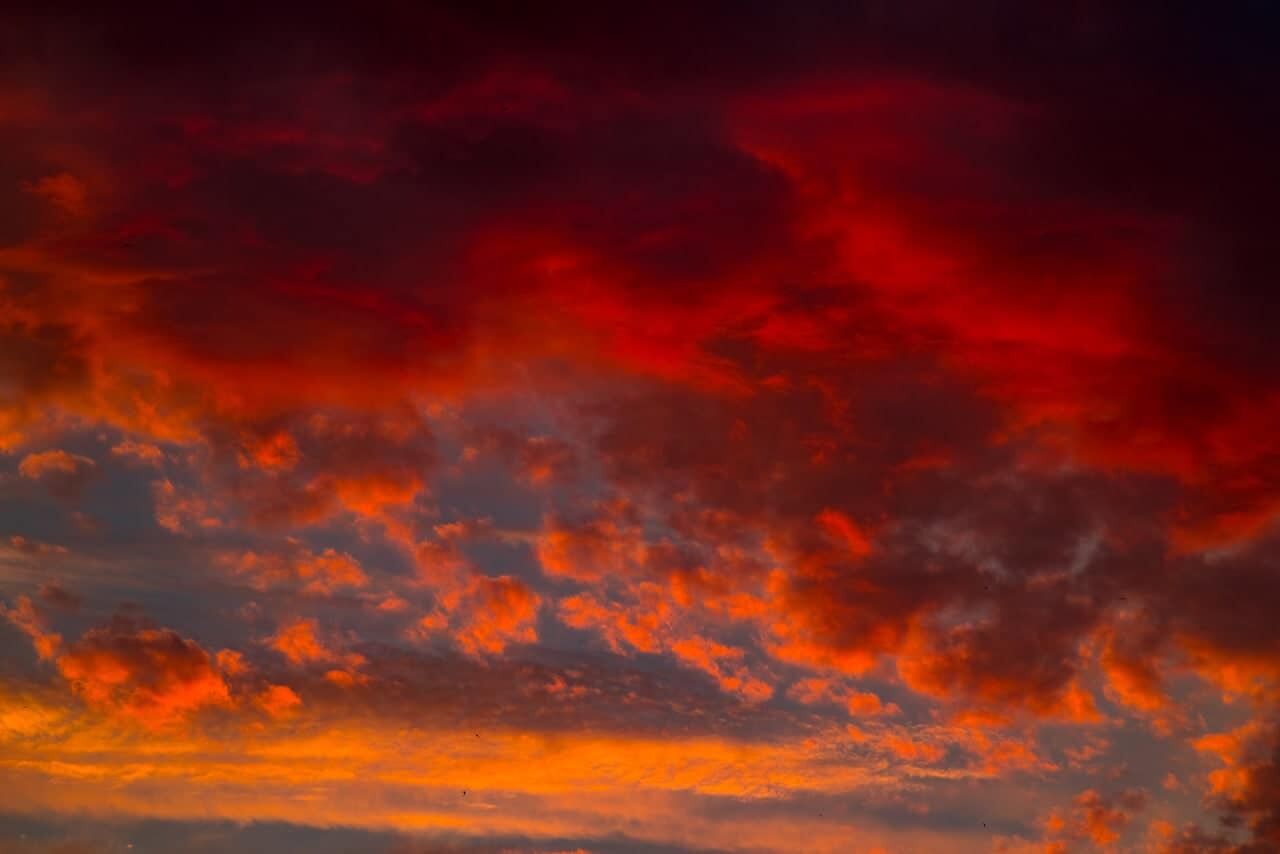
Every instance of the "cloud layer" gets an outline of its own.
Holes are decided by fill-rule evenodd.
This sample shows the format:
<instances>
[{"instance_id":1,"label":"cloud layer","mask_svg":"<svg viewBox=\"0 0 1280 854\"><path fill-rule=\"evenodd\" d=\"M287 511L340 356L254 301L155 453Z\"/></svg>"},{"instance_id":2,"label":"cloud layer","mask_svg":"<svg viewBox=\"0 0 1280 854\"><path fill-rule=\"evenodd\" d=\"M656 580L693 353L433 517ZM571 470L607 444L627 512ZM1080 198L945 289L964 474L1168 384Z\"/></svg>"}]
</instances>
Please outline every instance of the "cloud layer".
<instances>
[{"instance_id":1,"label":"cloud layer","mask_svg":"<svg viewBox=\"0 0 1280 854\"><path fill-rule=\"evenodd\" d=\"M358 827L393 845L662 850L1257 852L1280 844L1276 725L1280 664L1280 362L1269 342L1276 321L1269 199L1280 127L1264 106L1278 75L1265 37L1274 16L1170 6L1157 16L1090 3L1053 11L921 2L786 10L771 4L630 10L557 3L526 11L378 5L355 21L318 12L149 10L138 16L25 12L0 28L11 68L0 87L1 182L12 192L0 222L0 544L0 793L23 821L78 813L110 821L217 821ZM296 827L281 837L305 851L311 832Z\"/></svg>"}]
</instances>

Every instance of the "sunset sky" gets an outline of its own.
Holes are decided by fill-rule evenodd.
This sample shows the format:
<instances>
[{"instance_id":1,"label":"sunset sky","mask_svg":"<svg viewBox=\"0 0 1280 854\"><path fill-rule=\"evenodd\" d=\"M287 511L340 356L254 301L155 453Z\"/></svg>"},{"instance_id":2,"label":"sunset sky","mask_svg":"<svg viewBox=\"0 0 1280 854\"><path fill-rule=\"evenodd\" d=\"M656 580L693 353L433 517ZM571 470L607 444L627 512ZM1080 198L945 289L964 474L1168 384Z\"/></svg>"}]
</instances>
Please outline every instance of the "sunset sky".
<instances>
[{"instance_id":1,"label":"sunset sky","mask_svg":"<svg viewBox=\"0 0 1280 854\"><path fill-rule=\"evenodd\" d=\"M1280 851L1280 59L1280 15L1270 3L743 2L729 3L392 3L40 6L0 13L0 853L293 852L670 854L682 852L1261 854Z\"/></svg>"}]
</instances>

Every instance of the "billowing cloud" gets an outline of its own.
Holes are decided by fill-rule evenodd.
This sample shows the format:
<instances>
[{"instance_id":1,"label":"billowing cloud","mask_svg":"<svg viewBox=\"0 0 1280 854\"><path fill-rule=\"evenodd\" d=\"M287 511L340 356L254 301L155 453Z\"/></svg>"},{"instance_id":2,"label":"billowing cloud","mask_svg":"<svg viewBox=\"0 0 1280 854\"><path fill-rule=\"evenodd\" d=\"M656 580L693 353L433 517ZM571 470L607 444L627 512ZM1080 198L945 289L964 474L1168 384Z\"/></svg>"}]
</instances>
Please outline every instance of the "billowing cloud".
<instances>
[{"instance_id":1,"label":"billowing cloud","mask_svg":"<svg viewBox=\"0 0 1280 854\"><path fill-rule=\"evenodd\" d=\"M230 704L228 685L211 656L198 644L169 629L159 628L130 616L118 615L107 624L88 630L79 640L63 646L60 636L44 631L40 616L29 599L20 599L15 608L6 613L10 620L30 636L42 658L51 660L73 693L90 706L153 728L169 725L203 708Z\"/></svg>"}]
</instances>

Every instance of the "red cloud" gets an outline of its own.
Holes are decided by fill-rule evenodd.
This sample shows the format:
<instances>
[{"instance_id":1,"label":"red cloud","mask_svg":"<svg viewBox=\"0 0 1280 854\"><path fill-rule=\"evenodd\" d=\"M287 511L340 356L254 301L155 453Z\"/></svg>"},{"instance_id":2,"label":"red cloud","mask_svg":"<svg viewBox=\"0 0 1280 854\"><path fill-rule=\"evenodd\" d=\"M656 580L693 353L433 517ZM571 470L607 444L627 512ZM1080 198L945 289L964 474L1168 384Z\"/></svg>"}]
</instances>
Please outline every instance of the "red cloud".
<instances>
[{"instance_id":1,"label":"red cloud","mask_svg":"<svg viewBox=\"0 0 1280 854\"><path fill-rule=\"evenodd\" d=\"M64 172L44 177L32 183L24 185L24 190L45 199L66 213L75 216L85 215L88 192L84 183L73 174Z\"/></svg>"},{"instance_id":2,"label":"red cloud","mask_svg":"<svg viewBox=\"0 0 1280 854\"><path fill-rule=\"evenodd\" d=\"M204 708L229 705L232 701L227 684L209 654L196 643L168 629L154 628L131 618L118 616L106 625L91 630L54 659L58 670L76 693L91 705L132 719L149 728L166 726Z\"/></svg>"},{"instance_id":3,"label":"red cloud","mask_svg":"<svg viewBox=\"0 0 1280 854\"><path fill-rule=\"evenodd\" d=\"M854 556L860 556L870 553L872 547L867 537L857 525L845 514L837 510L827 508L817 515L817 521L833 536L842 541Z\"/></svg>"}]
</instances>

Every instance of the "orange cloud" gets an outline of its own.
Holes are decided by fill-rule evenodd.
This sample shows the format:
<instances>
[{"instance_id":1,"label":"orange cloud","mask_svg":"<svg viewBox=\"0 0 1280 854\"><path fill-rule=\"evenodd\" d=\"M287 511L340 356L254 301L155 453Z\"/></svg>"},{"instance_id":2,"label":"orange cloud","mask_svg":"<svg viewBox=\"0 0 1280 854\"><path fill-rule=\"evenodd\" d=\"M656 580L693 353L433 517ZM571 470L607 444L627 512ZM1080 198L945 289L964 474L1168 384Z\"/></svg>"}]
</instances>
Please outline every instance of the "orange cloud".
<instances>
[{"instance_id":1,"label":"orange cloud","mask_svg":"<svg viewBox=\"0 0 1280 854\"><path fill-rule=\"evenodd\" d=\"M710 675L724 691L739 695L750 702L763 702L773 696L773 687L761 679L750 674L746 668L736 663L745 655L743 651L697 636L671 641L669 648L676 658Z\"/></svg>"},{"instance_id":2,"label":"orange cloud","mask_svg":"<svg viewBox=\"0 0 1280 854\"><path fill-rule=\"evenodd\" d=\"M193 491L177 487L168 479L152 482L152 489L157 524L175 534L192 534L205 530L221 528L225 522L218 514L218 508L209 500Z\"/></svg>"},{"instance_id":3,"label":"orange cloud","mask_svg":"<svg viewBox=\"0 0 1280 854\"><path fill-rule=\"evenodd\" d=\"M229 676L235 677L248 672L250 668L241 652L230 649L218 650L215 656L215 660L219 669Z\"/></svg>"},{"instance_id":4,"label":"orange cloud","mask_svg":"<svg viewBox=\"0 0 1280 854\"><path fill-rule=\"evenodd\" d=\"M1140 790L1127 790L1112 796L1105 795L1094 789L1088 789L1077 795L1068 811L1054 811L1045 819L1044 824L1050 841L1048 851L1066 851L1070 842L1087 841L1097 846L1105 847L1115 843L1136 814L1142 811L1147 803L1147 794Z\"/></svg>"},{"instance_id":5,"label":"orange cloud","mask_svg":"<svg viewBox=\"0 0 1280 854\"><path fill-rule=\"evenodd\" d=\"M577 471L577 460L573 449L564 441L552 435L522 436L510 430L477 431L463 451L464 460L473 461L485 455L494 456L512 469L520 480L532 486L545 486L570 480Z\"/></svg>"},{"instance_id":6,"label":"orange cloud","mask_svg":"<svg viewBox=\"0 0 1280 854\"><path fill-rule=\"evenodd\" d=\"M20 461L18 468L19 473L22 477L44 483L49 490L58 497L71 498L77 497L97 469L96 463L90 458L70 453L59 448L46 451L28 454Z\"/></svg>"},{"instance_id":7,"label":"orange cloud","mask_svg":"<svg viewBox=\"0 0 1280 854\"><path fill-rule=\"evenodd\" d=\"M283 717L288 715L301 705L302 701L294 691L287 686L274 684L268 686L258 698L259 705L272 717Z\"/></svg>"},{"instance_id":8,"label":"orange cloud","mask_svg":"<svg viewBox=\"0 0 1280 854\"><path fill-rule=\"evenodd\" d=\"M884 705L877 694L866 692L851 692L845 702L851 716L871 716L883 714L893 714L900 711L895 704Z\"/></svg>"},{"instance_id":9,"label":"orange cloud","mask_svg":"<svg viewBox=\"0 0 1280 854\"><path fill-rule=\"evenodd\" d=\"M1168 696L1165 686L1165 681L1160 669L1159 650L1151 647L1144 649L1127 648L1113 635L1106 639L1100 658L1100 663L1107 682L1106 693L1115 700L1147 717L1159 731L1167 733L1184 721L1185 715Z\"/></svg>"},{"instance_id":10,"label":"orange cloud","mask_svg":"<svg viewBox=\"0 0 1280 854\"><path fill-rule=\"evenodd\" d=\"M165 452L156 444L145 442L139 442L131 439L127 439L111 447L111 453L116 456L134 460L143 464L157 466L165 460Z\"/></svg>"},{"instance_id":11,"label":"orange cloud","mask_svg":"<svg viewBox=\"0 0 1280 854\"><path fill-rule=\"evenodd\" d=\"M624 521L605 515L577 524L572 524L550 519L537 544L537 555L544 571L552 575L567 577L585 581L607 577L629 575L645 562L646 549L635 528Z\"/></svg>"},{"instance_id":12,"label":"orange cloud","mask_svg":"<svg viewBox=\"0 0 1280 854\"><path fill-rule=\"evenodd\" d=\"M461 607L466 615L459 621L455 620L454 639L464 651L473 654L500 654L511 644L534 643L537 639L536 618L542 599L519 579L507 576L477 578L463 596Z\"/></svg>"},{"instance_id":13,"label":"orange cloud","mask_svg":"<svg viewBox=\"0 0 1280 854\"><path fill-rule=\"evenodd\" d=\"M14 535L9 538L9 546L20 553L31 555L54 555L65 554L69 551L62 546L30 539L21 535Z\"/></svg>"},{"instance_id":14,"label":"orange cloud","mask_svg":"<svg viewBox=\"0 0 1280 854\"><path fill-rule=\"evenodd\" d=\"M559 613L561 620L573 628L599 631L612 649L622 651L628 646L643 652L658 652L662 647L663 627L670 609L652 587L642 587L642 606L633 609L603 604L590 594L584 593L566 597L560 600Z\"/></svg>"},{"instance_id":15,"label":"orange cloud","mask_svg":"<svg viewBox=\"0 0 1280 854\"><path fill-rule=\"evenodd\" d=\"M902 710L894 703L884 704L876 693L855 690L833 679L811 677L800 680L793 684L787 694L805 704L814 704L828 702L844 705L851 717L869 717L900 714Z\"/></svg>"},{"instance_id":16,"label":"orange cloud","mask_svg":"<svg viewBox=\"0 0 1280 854\"><path fill-rule=\"evenodd\" d=\"M319 661L328 661L336 658L336 653L322 643L318 634L317 620L311 619L297 619L280 627L276 634L267 639L267 645L284 656L287 660L296 665Z\"/></svg>"},{"instance_id":17,"label":"orange cloud","mask_svg":"<svg viewBox=\"0 0 1280 854\"><path fill-rule=\"evenodd\" d=\"M1196 750L1215 757L1223 766L1210 771L1208 778L1210 799L1221 811L1224 824L1247 827L1251 833L1253 846L1262 851L1280 844L1280 747L1280 730L1270 721L1255 719L1232 730L1202 736L1192 743ZM1181 844L1188 846L1187 838L1216 841L1193 826L1183 831ZM1170 850L1180 851L1174 844ZM1254 850L1247 847L1240 850Z\"/></svg>"},{"instance_id":18,"label":"orange cloud","mask_svg":"<svg viewBox=\"0 0 1280 854\"><path fill-rule=\"evenodd\" d=\"M298 584L304 591L312 593L330 593L340 588L360 588L368 585L368 578L360 564L353 556L330 548L318 553L300 547L281 552L257 552L249 551L225 556L223 562L234 574L247 578L255 587L264 588L284 584Z\"/></svg>"},{"instance_id":19,"label":"orange cloud","mask_svg":"<svg viewBox=\"0 0 1280 854\"><path fill-rule=\"evenodd\" d=\"M247 508L250 521L260 526L275 527L321 523L339 512L384 522L390 514L411 504L423 488L434 460L430 432L423 418L407 407L394 407L369 413L358 410L317 411L299 415L291 433L268 429L261 433L247 432L241 439L236 457L243 474L229 487L236 500Z\"/></svg>"},{"instance_id":20,"label":"orange cloud","mask_svg":"<svg viewBox=\"0 0 1280 854\"><path fill-rule=\"evenodd\" d=\"M30 638L38 654L41 659L53 659L60 648L62 640L61 635L47 631L45 617L27 596L20 596L13 607L3 610L3 616Z\"/></svg>"},{"instance_id":21,"label":"orange cloud","mask_svg":"<svg viewBox=\"0 0 1280 854\"><path fill-rule=\"evenodd\" d=\"M921 742L908 737L893 735L888 735L879 739L876 746L881 746L896 757L903 760L928 764L939 762L945 756L945 750L941 745Z\"/></svg>"},{"instance_id":22,"label":"orange cloud","mask_svg":"<svg viewBox=\"0 0 1280 854\"><path fill-rule=\"evenodd\" d=\"M229 705L231 698L227 684L208 653L197 644L168 629L153 628L132 618L117 616L108 624L90 630L54 658L58 671L76 693L91 705L118 714L152 728L169 725L203 708Z\"/></svg>"},{"instance_id":23,"label":"orange cloud","mask_svg":"<svg viewBox=\"0 0 1280 854\"><path fill-rule=\"evenodd\" d=\"M812 677L799 680L788 689L788 695L804 704L813 704L829 700L835 700L838 694L838 689L830 679Z\"/></svg>"}]
</instances>

